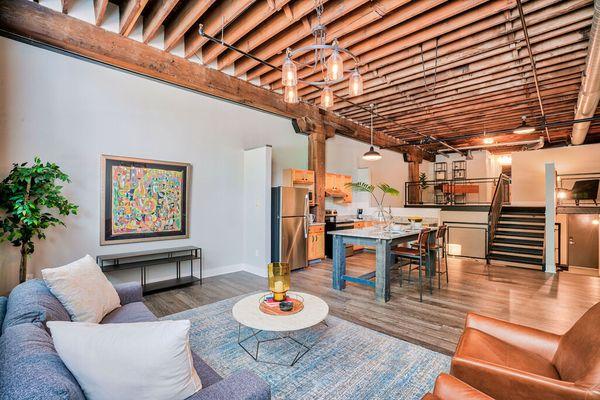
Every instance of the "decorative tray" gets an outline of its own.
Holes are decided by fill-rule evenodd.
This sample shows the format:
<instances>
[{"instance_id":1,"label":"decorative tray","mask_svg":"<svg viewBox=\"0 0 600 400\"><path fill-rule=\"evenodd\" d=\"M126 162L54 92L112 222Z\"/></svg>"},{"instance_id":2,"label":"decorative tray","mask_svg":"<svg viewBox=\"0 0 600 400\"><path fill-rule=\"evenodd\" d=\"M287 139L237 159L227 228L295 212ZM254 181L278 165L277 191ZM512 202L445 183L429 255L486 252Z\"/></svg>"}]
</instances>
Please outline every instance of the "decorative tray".
<instances>
[{"instance_id":1,"label":"decorative tray","mask_svg":"<svg viewBox=\"0 0 600 400\"><path fill-rule=\"evenodd\" d=\"M279 302L273 301L272 294L268 293L261 297L259 301L259 307L260 311L268 315L279 315L277 316L291 315L295 314L301 311L304 307L304 299L300 296L296 294L288 294L285 301L289 301L293 303L293 308L289 311L282 311L279 307Z\"/></svg>"}]
</instances>

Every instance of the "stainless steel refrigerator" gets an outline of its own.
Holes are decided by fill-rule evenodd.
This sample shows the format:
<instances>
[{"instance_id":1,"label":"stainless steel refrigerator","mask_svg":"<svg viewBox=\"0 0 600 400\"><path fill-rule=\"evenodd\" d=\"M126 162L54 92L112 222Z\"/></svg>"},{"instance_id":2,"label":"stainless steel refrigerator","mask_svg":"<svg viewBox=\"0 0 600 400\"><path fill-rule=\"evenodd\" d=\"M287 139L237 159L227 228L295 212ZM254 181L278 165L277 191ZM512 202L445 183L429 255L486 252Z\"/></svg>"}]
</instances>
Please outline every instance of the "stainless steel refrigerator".
<instances>
[{"instance_id":1,"label":"stainless steel refrigerator","mask_svg":"<svg viewBox=\"0 0 600 400\"><path fill-rule=\"evenodd\" d=\"M272 210L271 239L271 258L272 262L288 262L292 270L307 267L307 249L309 202L308 189L301 188L285 187L272 187Z\"/></svg>"}]
</instances>

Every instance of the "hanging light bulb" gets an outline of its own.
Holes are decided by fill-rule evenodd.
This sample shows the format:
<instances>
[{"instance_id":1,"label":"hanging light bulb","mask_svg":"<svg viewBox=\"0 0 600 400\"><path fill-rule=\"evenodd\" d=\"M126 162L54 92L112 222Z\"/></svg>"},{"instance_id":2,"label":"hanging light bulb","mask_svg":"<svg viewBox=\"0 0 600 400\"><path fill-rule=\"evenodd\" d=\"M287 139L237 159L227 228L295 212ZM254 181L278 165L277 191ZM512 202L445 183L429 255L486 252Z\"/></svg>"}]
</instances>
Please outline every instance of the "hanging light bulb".
<instances>
[{"instance_id":1,"label":"hanging light bulb","mask_svg":"<svg viewBox=\"0 0 600 400\"><path fill-rule=\"evenodd\" d=\"M297 67L288 55L285 60L282 66L282 85L286 87L292 86L296 86L298 82L297 71Z\"/></svg>"},{"instance_id":2,"label":"hanging light bulb","mask_svg":"<svg viewBox=\"0 0 600 400\"><path fill-rule=\"evenodd\" d=\"M330 81L335 81L341 79L343 76L344 69L343 64L343 60L337 48L338 43L337 40L334 40L333 45L334 49L331 55L328 59L326 64L327 70L327 79Z\"/></svg>"},{"instance_id":3,"label":"hanging light bulb","mask_svg":"<svg viewBox=\"0 0 600 400\"><path fill-rule=\"evenodd\" d=\"M494 139L490 137L487 137L483 139L483 143L487 145L493 144L494 143Z\"/></svg>"},{"instance_id":4,"label":"hanging light bulb","mask_svg":"<svg viewBox=\"0 0 600 400\"><path fill-rule=\"evenodd\" d=\"M381 159L382 158L381 154L374 150L373 141L374 130L373 124L374 108L374 104L371 104L371 145L369 151L368 151L361 157L365 160L370 161L376 161Z\"/></svg>"},{"instance_id":5,"label":"hanging light bulb","mask_svg":"<svg viewBox=\"0 0 600 400\"><path fill-rule=\"evenodd\" d=\"M284 100L286 103L295 104L299 102L298 92L297 90L297 86L285 86L284 89Z\"/></svg>"},{"instance_id":6,"label":"hanging light bulb","mask_svg":"<svg viewBox=\"0 0 600 400\"><path fill-rule=\"evenodd\" d=\"M334 104L334 98L333 91L330 86L325 86L322 91L321 96L321 106L324 108L329 108L333 106Z\"/></svg>"},{"instance_id":7,"label":"hanging light bulb","mask_svg":"<svg viewBox=\"0 0 600 400\"><path fill-rule=\"evenodd\" d=\"M536 131L535 127L534 127L527 125L526 120L526 116L522 116L522 121L520 125L512 131L514 132L512 133L519 134L530 134Z\"/></svg>"},{"instance_id":8,"label":"hanging light bulb","mask_svg":"<svg viewBox=\"0 0 600 400\"><path fill-rule=\"evenodd\" d=\"M358 70L358 68L355 68L350 76L349 81L349 92L350 96L358 96L363 94L363 80Z\"/></svg>"}]
</instances>

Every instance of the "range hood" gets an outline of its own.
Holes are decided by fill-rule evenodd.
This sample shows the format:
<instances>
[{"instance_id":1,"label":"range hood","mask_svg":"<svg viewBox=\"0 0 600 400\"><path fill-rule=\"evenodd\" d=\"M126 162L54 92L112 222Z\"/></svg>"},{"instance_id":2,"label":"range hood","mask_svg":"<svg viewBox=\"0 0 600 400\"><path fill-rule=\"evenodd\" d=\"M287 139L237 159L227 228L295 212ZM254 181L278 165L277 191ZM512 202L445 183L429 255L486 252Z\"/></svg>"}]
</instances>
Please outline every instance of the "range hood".
<instances>
[{"instance_id":1,"label":"range hood","mask_svg":"<svg viewBox=\"0 0 600 400\"><path fill-rule=\"evenodd\" d=\"M341 198L345 197L346 195L343 191L339 190L326 190L325 193L326 197Z\"/></svg>"}]
</instances>

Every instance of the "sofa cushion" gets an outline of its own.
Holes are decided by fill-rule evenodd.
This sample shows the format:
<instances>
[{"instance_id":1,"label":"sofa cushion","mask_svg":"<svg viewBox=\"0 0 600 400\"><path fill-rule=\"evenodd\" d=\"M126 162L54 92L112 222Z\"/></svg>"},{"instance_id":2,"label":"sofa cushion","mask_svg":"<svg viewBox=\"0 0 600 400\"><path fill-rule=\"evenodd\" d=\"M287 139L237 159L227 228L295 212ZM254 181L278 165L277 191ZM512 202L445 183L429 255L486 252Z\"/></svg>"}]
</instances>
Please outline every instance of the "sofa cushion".
<instances>
[{"instance_id":1,"label":"sofa cushion","mask_svg":"<svg viewBox=\"0 0 600 400\"><path fill-rule=\"evenodd\" d=\"M572 328L561 337L558 348L555 355L554 363L563 380L586 385L598 385L600 381L600 303L598 303L591 308L574 324Z\"/></svg>"},{"instance_id":2,"label":"sofa cushion","mask_svg":"<svg viewBox=\"0 0 600 400\"><path fill-rule=\"evenodd\" d=\"M115 323L149 322L158 320L153 313L141 302L132 302L124 305L114 310L103 318L100 324Z\"/></svg>"},{"instance_id":3,"label":"sofa cushion","mask_svg":"<svg viewBox=\"0 0 600 400\"><path fill-rule=\"evenodd\" d=\"M75 378L66 367L55 350L52 339L46 330L35 324L23 323L15 326L8 327L0 338L0 398L15 400L65 400L85 400L84 395Z\"/></svg>"},{"instance_id":4,"label":"sofa cushion","mask_svg":"<svg viewBox=\"0 0 600 400\"><path fill-rule=\"evenodd\" d=\"M1 334L1 329L4 319L6 313L7 299L8 301L7 297L0 297L0 332Z\"/></svg>"},{"instance_id":5,"label":"sofa cushion","mask_svg":"<svg viewBox=\"0 0 600 400\"><path fill-rule=\"evenodd\" d=\"M41 272L45 282L51 292L62 304L69 314L72 321L81 322L99 323L108 313L121 306L119 295L91 256L87 255L85 257L60 267L43 269Z\"/></svg>"},{"instance_id":6,"label":"sofa cushion","mask_svg":"<svg viewBox=\"0 0 600 400\"><path fill-rule=\"evenodd\" d=\"M554 379L560 379L559 375L554 367L549 361L538 355L507 343L477 329L467 328L464 332L455 354L455 357L464 358L471 358L506 367L511 368Z\"/></svg>"},{"instance_id":7,"label":"sofa cushion","mask_svg":"<svg viewBox=\"0 0 600 400\"><path fill-rule=\"evenodd\" d=\"M56 297L54 297L42 280L34 279L25 282L15 287L9 295L6 312L2 327L3 331L12 326L24 323L34 323L32 322L44 323L47 321L69 321L70 317L65 309Z\"/></svg>"}]
</instances>

